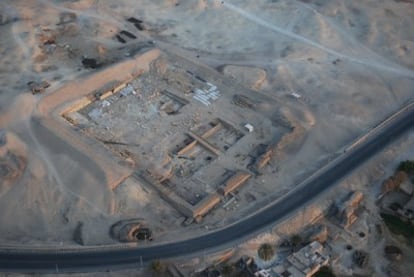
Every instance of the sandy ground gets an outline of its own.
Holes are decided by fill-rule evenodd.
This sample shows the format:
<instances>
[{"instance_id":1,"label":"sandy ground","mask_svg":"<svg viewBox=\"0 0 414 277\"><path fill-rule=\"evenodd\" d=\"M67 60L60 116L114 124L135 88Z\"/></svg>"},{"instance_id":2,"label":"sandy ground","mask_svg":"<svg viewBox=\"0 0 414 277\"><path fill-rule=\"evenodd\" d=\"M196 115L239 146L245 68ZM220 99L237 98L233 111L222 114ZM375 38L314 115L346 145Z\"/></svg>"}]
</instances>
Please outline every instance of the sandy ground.
<instances>
[{"instance_id":1,"label":"sandy ground","mask_svg":"<svg viewBox=\"0 0 414 277\"><path fill-rule=\"evenodd\" d=\"M378 207L376 203L380 192L383 180L392 174L400 161L412 158L414 154L412 147L414 140L414 132L410 131L385 149L382 153L379 153L358 169L336 187L320 196L310 205L294 214L283 223L244 243L235 248L234 260L243 255L248 255L254 258L261 267L268 268L283 263L287 253L277 247L282 242L288 239L294 234L302 234L313 224L322 224L328 227L329 237L326 245L335 260L332 267L338 276L354 276L358 274L365 276L389 276L387 270L391 263L384 255L384 247L391 244L396 245L403 251L403 260L392 265L392 267L400 272L398 276L410 276L413 269L411 261L413 253L412 247L408 246L405 241L389 232L380 217ZM324 216L325 212L331 204L346 196L351 191L361 191L364 195L363 204L365 208L361 212L357 221L346 230L343 229ZM352 251L345 250L345 245L350 245L355 249L362 250L369 253L369 263L363 270L352 264ZM276 254L270 261L264 262L257 256L257 250L262 243L269 243L275 246ZM382 233L379 234L376 225L382 226ZM363 238L358 236L361 231L367 235Z\"/></svg>"},{"instance_id":2,"label":"sandy ground","mask_svg":"<svg viewBox=\"0 0 414 277\"><path fill-rule=\"evenodd\" d=\"M205 63L244 85L273 97L280 104L281 110L286 116L298 121L307 132L285 152L282 160L276 162L270 170L277 170L277 175L241 190L241 195L252 194L257 200L246 207L245 212L260 206L260 200L269 195L280 195L341 150L347 144L395 110L411 97L414 84L414 4L409 1L286 1L249 1L245 0L217 1L198 0L194 1L150 0L94 1L90 0L68 1L39 0L33 1L5 0L0 3L0 65L0 128L7 131L7 144L0 147L1 158L11 164L14 172L1 177L0 188L0 242L4 244L58 244L73 245L73 231L79 222L88 222L85 232L97 225L98 237L89 240L90 244L109 243L107 227L119 220L134 217L161 218L158 227L163 240L175 239L178 233L184 238L224 224L240 217L238 207L226 215L227 221L223 221L221 209L205 220L208 226L194 226L181 231L181 218L175 218L176 212L151 192L144 199L140 186L127 182L113 191L107 179L103 177L104 168L90 159L88 155L67 147L62 140L50 133L39 122L39 102L67 83L89 75L93 70L82 67L82 57L95 58L106 67L133 55L151 40L162 50L178 51L190 58ZM31 95L27 85L28 81L44 81L51 84L44 95ZM121 43L114 38L123 29L135 34L137 39L126 39L126 43ZM131 16L144 20L145 31L140 31L125 19ZM299 101L290 96L293 91L301 95ZM16 163L12 157L22 157L22 163ZM166 224L172 230L171 234L164 233Z\"/></svg>"}]
</instances>

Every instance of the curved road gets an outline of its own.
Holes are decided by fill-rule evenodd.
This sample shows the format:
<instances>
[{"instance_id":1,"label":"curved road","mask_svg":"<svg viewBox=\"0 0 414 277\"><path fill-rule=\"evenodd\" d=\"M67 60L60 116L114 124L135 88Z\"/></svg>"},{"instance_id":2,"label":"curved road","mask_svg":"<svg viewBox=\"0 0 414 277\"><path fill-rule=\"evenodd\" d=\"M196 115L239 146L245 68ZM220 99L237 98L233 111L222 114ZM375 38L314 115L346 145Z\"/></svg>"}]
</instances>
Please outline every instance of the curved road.
<instances>
[{"instance_id":1,"label":"curved road","mask_svg":"<svg viewBox=\"0 0 414 277\"><path fill-rule=\"evenodd\" d=\"M253 215L225 228L197 237L182 241L145 247L111 250L97 250L83 249L63 252L32 250L9 250L0 251L0 271L38 272L80 272L137 267L141 261L146 262L156 259L162 259L180 256L218 247L231 246L252 235L262 231L291 214L296 210L305 205L326 190L331 187L392 141L411 127L414 120L414 104L410 106L388 120L357 145L353 147L321 172L304 183L293 192L288 194L279 201L268 206Z\"/></svg>"}]
</instances>

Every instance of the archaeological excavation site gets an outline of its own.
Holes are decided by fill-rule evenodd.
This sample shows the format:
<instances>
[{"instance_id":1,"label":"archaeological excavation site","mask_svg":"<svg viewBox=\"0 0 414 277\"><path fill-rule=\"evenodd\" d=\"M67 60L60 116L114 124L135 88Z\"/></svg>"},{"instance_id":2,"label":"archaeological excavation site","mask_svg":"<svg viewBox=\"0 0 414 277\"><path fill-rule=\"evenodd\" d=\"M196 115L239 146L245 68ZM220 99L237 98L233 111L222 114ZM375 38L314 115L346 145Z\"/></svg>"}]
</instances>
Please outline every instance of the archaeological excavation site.
<instances>
[{"instance_id":1,"label":"archaeological excavation site","mask_svg":"<svg viewBox=\"0 0 414 277\"><path fill-rule=\"evenodd\" d=\"M214 70L176 55L159 52L153 60L149 62L147 69L139 71L125 81L112 80L100 88L85 92L83 96L65 105L58 113L72 129L104 146L109 153L122 161L131 168L131 176L153 188L161 197L185 217L184 225L201 222L213 209L219 206L226 207L232 204L241 188L256 185L251 181L264 174L273 174L265 169L269 163L274 163L282 138L294 132L295 127L276 110L277 103L270 98L236 84L222 77ZM266 109L267 105L273 106L272 110ZM112 184L113 189L120 184Z\"/></svg>"},{"instance_id":2,"label":"archaeological excavation site","mask_svg":"<svg viewBox=\"0 0 414 277\"><path fill-rule=\"evenodd\" d=\"M414 0L395 1L247 0L32 0L0 1L0 211L0 273L46 274L98 272L95 276L124 276L263 276L267 277L370 276L409 276L413 272L414 204L414 132L414 42Z\"/></svg>"}]
</instances>

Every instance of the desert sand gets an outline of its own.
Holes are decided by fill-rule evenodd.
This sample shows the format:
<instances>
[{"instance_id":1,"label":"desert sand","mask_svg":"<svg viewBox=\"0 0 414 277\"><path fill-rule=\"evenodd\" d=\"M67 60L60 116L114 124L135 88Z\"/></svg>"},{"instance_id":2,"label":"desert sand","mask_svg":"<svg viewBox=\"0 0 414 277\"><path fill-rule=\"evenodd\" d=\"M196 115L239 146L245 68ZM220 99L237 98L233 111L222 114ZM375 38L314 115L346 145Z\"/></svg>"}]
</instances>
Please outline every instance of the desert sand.
<instances>
[{"instance_id":1,"label":"desert sand","mask_svg":"<svg viewBox=\"0 0 414 277\"><path fill-rule=\"evenodd\" d=\"M317 1L264 1L233 0L229 1L200 0L176 1L172 0L108 1L7 0L0 3L0 129L5 132L5 144L0 147L0 235L2 245L74 246L73 233L79 222L84 222L85 244L92 245L115 243L108 236L109 225L123 219L144 217L152 223L161 241L187 237L220 227L261 206L262 201L280 196L341 151L355 139L400 107L413 96L414 78L414 4L410 1ZM121 61L127 61L142 51L152 47L175 52L213 68L244 86L267 95L279 103L278 107L264 105L262 109L274 110L300 125L304 133L285 149L278 160L268 169L277 175L241 189L240 200L244 209L217 210L200 225L185 228L180 224L184 219L154 192L131 179L127 179L114 189L112 183L127 176L128 166L117 163L111 176L97 158L68 146L62 138L45 128L45 104L62 86L83 80L98 70L104 70ZM32 82L48 81L51 85L43 94L32 95L28 83ZM102 68L84 68L83 58L95 58ZM123 29L136 35L136 39L123 36L125 44L115 38ZM127 20L130 16L143 20L143 30L139 30ZM252 202L245 199L248 194L257 199ZM69 99L78 92L67 91ZM297 99L291 93L296 93L301 97Z\"/></svg>"}]
</instances>

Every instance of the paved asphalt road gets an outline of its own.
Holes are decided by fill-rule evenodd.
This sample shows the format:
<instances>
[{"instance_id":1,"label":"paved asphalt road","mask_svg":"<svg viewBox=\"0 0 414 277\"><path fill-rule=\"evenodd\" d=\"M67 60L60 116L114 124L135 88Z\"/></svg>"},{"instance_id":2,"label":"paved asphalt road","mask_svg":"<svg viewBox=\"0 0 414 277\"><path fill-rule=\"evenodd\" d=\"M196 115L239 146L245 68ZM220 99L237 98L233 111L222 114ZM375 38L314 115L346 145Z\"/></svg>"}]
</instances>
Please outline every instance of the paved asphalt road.
<instances>
[{"instance_id":1,"label":"paved asphalt road","mask_svg":"<svg viewBox=\"0 0 414 277\"><path fill-rule=\"evenodd\" d=\"M104 271L109 269L128 268L138 267L141 259L145 262L155 259L161 259L184 255L222 246L236 244L252 235L264 230L305 205L326 190L336 184L356 168L412 126L414 119L414 109L407 109L372 135L344 155L340 160L336 161L319 175L307 182L293 193L289 194L279 201L258 212L254 215L226 228L198 237L182 241L161 245L142 248L134 248L113 250L93 251L86 249L75 252L33 251L25 250L0 252L0 271L34 272L56 272L56 270L68 272Z\"/></svg>"}]
</instances>

